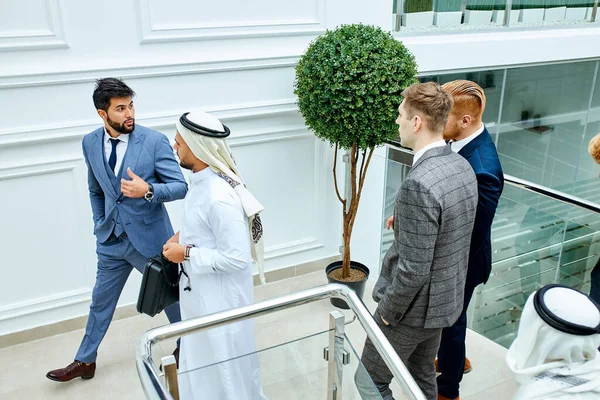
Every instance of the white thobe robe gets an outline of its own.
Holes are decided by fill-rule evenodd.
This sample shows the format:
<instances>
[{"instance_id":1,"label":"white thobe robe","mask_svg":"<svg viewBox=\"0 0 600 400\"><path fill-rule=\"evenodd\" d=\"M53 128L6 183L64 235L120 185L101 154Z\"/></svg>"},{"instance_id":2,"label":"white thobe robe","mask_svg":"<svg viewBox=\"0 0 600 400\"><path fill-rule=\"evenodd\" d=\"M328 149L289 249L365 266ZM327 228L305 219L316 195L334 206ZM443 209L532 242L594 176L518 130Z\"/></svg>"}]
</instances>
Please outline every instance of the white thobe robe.
<instances>
[{"instance_id":1,"label":"white thobe robe","mask_svg":"<svg viewBox=\"0 0 600 400\"><path fill-rule=\"evenodd\" d=\"M189 190L185 197L180 232L180 244L195 246L190 252L190 260L184 262L183 267L189 275L191 290L185 291L188 282L185 276L180 277L180 304L182 320L203 316L253 303L253 275L248 220L244 213L238 196L230 185L210 169L207 168L192 175ZM258 359L256 352L253 320L246 320L240 322L182 337L180 353L179 387L182 400L256 400L265 399L260 383Z\"/></svg>"}]
</instances>

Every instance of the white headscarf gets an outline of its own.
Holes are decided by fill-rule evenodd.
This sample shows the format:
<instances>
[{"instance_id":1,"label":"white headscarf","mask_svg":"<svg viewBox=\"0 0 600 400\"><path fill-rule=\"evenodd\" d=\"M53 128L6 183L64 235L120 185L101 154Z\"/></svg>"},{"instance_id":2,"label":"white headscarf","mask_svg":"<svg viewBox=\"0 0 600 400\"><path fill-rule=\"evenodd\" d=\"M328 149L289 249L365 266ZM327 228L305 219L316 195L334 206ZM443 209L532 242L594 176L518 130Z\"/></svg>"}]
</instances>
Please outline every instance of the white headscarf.
<instances>
[{"instance_id":1,"label":"white headscarf","mask_svg":"<svg viewBox=\"0 0 600 400\"><path fill-rule=\"evenodd\" d=\"M206 164L231 185L239 197L244 211L249 220L252 257L257 264L261 283L265 284L264 271L264 260L263 229L259 214L265 209L247 189L233 157L226 139L209 137L192 131L184 126L178 118L176 123L178 131L194 155ZM223 125L215 116L202 112L187 113L187 118L196 124L214 131L222 132L226 131Z\"/></svg>"},{"instance_id":2,"label":"white headscarf","mask_svg":"<svg viewBox=\"0 0 600 400\"><path fill-rule=\"evenodd\" d=\"M600 354L598 350L600 343L600 334L583 336L566 333L552 327L541 318L534 308L534 293L528 298L522 314L517 337L509 349L506 358L508 366L512 370L519 385L513 400L539 400L546 399L583 400L600 399ZM547 290L542 300L547 308L556 316L568 322L587 327L597 327L600 323L600 312L594 303L586 296L574 290L558 287Z\"/></svg>"}]
</instances>

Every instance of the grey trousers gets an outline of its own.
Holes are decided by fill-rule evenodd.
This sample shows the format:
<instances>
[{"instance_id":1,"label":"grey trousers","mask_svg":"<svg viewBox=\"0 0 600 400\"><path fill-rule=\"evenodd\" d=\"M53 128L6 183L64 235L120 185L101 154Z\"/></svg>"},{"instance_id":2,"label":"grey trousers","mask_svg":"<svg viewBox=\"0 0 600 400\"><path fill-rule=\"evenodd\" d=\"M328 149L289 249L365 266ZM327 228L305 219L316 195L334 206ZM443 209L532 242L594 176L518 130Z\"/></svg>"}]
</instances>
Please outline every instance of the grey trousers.
<instances>
[{"instance_id":1,"label":"grey trousers","mask_svg":"<svg viewBox=\"0 0 600 400\"><path fill-rule=\"evenodd\" d=\"M442 328L425 328L406 325L401 323L393 327L384 325L379 319L379 315L374 316L383 332L390 342L399 357L405 365L418 385L429 400L437 400L437 384L434 363L440 343ZM360 367L355 375L355 381L357 388L363 399L376 399L393 400L392 392L389 386L393 376L370 340L366 339L361 359L364 368Z\"/></svg>"}]
</instances>

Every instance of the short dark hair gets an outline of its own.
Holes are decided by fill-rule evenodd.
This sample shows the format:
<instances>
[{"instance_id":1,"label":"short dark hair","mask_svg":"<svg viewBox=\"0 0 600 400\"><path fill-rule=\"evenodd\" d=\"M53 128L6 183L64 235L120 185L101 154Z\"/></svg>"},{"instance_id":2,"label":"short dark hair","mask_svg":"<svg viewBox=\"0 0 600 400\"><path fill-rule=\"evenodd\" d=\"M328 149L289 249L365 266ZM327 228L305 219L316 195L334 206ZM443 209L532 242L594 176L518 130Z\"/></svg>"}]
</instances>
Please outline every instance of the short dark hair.
<instances>
[{"instance_id":1,"label":"short dark hair","mask_svg":"<svg viewBox=\"0 0 600 400\"><path fill-rule=\"evenodd\" d=\"M109 108L111 99L121 97L134 97L135 93L131 88L126 85L122 79L116 78L104 78L96 80L95 91L93 93L93 101L97 110L101 109L107 112Z\"/></svg>"}]
</instances>

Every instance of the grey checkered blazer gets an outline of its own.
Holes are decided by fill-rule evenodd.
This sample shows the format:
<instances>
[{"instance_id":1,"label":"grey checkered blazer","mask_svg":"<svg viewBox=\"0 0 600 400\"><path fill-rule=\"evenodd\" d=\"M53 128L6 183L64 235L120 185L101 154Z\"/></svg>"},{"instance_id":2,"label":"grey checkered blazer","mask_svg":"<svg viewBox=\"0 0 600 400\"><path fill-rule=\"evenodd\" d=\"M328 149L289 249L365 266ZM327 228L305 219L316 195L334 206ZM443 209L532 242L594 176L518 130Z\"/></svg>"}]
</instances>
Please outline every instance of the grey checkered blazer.
<instances>
[{"instance_id":1,"label":"grey checkered blazer","mask_svg":"<svg viewBox=\"0 0 600 400\"><path fill-rule=\"evenodd\" d=\"M376 312L393 326L401 322L406 325L428 328L441 328L450 326L457 320L462 310L471 236L477 204L477 181L471 166L462 156L452 152L450 145L429 149L415 163L398 193L394 210L394 228L395 240L384 259L380 276L373 291L373 297L379 304Z\"/></svg>"}]
</instances>

